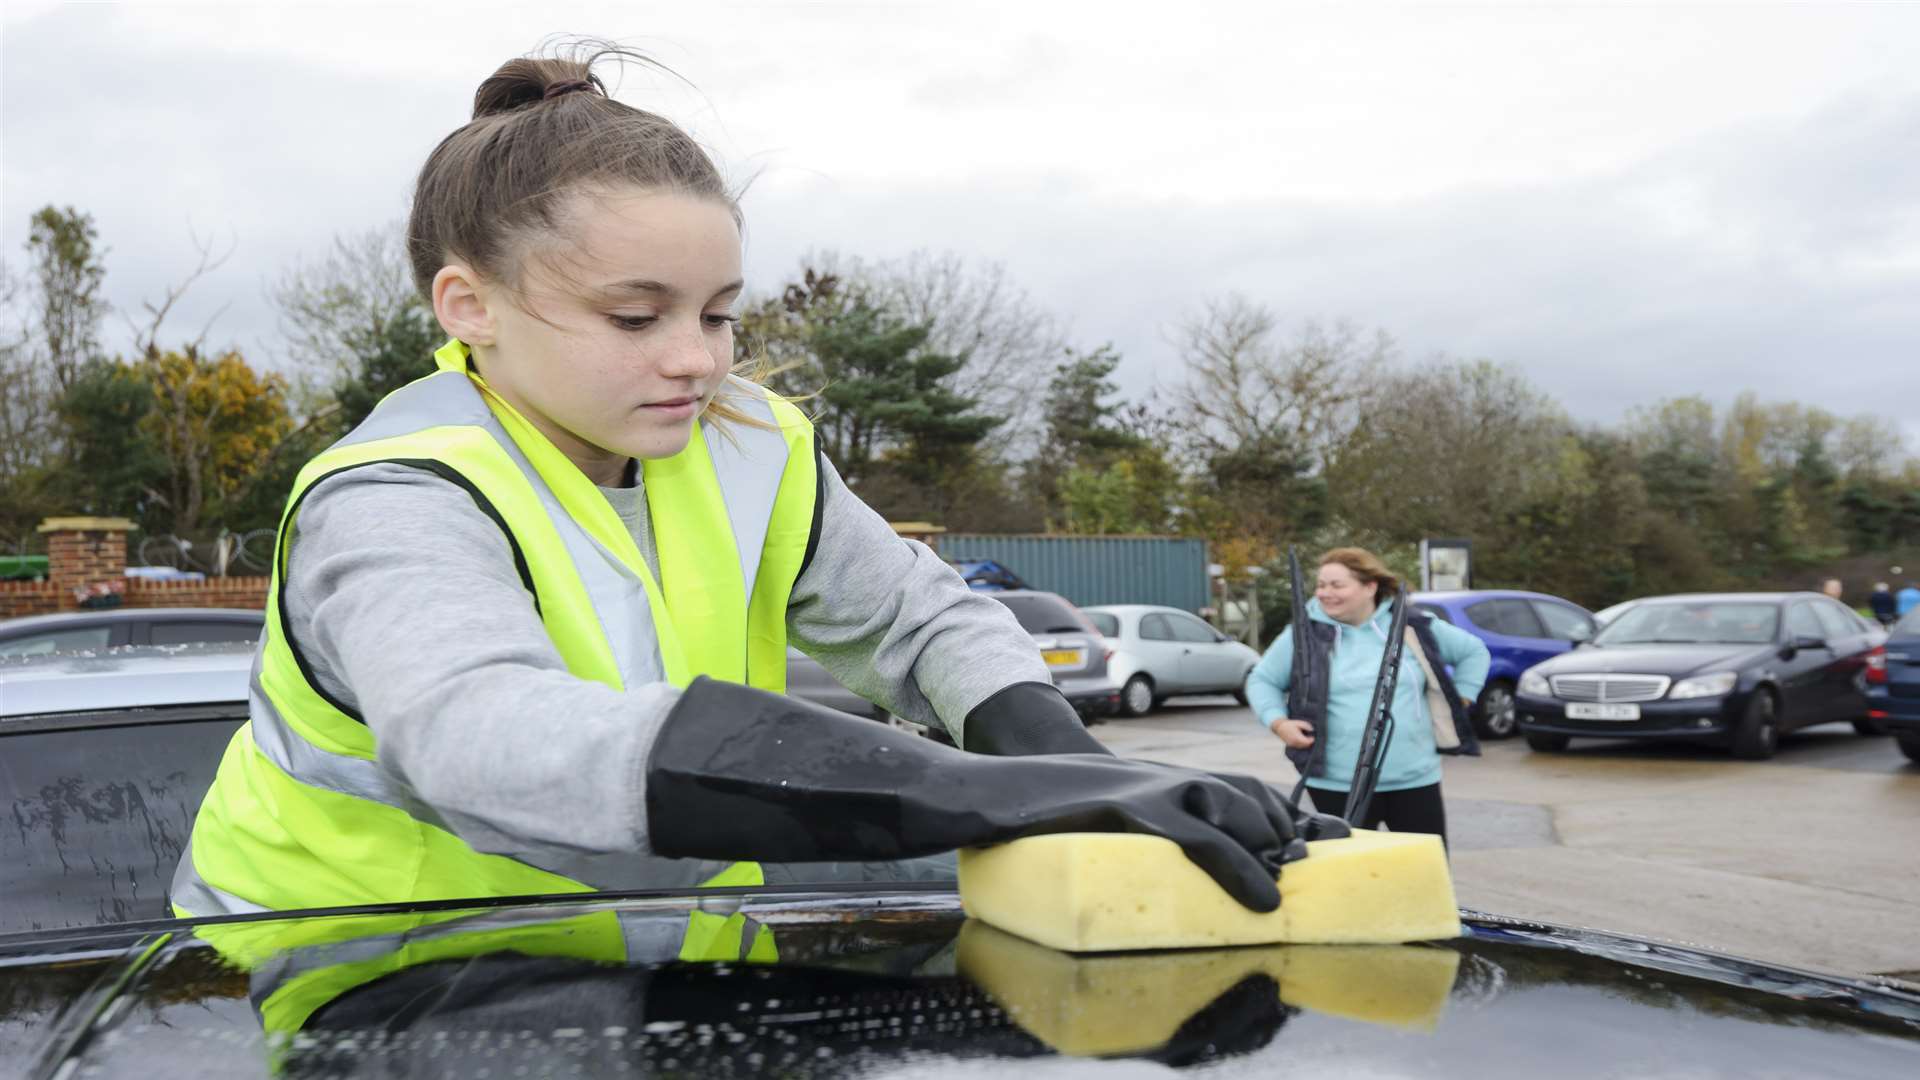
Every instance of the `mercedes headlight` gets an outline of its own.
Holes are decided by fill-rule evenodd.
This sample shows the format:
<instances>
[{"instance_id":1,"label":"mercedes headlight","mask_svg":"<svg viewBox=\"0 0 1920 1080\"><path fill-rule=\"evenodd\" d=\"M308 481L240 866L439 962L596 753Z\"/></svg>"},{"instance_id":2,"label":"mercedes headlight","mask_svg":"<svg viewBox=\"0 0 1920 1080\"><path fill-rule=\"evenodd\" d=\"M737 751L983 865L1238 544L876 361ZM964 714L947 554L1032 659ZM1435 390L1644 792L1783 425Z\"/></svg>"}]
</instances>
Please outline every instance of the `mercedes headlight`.
<instances>
[{"instance_id":1,"label":"mercedes headlight","mask_svg":"<svg viewBox=\"0 0 1920 1080\"><path fill-rule=\"evenodd\" d=\"M1728 671L1699 676L1680 681L1671 688L1668 695L1669 699L1686 699L1723 696L1734 690L1738 677L1736 672Z\"/></svg>"},{"instance_id":2,"label":"mercedes headlight","mask_svg":"<svg viewBox=\"0 0 1920 1080\"><path fill-rule=\"evenodd\" d=\"M1550 685L1548 680L1545 676L1529 671L1522 675L1518 687L1519 693L1527 696L1545 698L1552 696Z\"/></svg>"}]
</instances>

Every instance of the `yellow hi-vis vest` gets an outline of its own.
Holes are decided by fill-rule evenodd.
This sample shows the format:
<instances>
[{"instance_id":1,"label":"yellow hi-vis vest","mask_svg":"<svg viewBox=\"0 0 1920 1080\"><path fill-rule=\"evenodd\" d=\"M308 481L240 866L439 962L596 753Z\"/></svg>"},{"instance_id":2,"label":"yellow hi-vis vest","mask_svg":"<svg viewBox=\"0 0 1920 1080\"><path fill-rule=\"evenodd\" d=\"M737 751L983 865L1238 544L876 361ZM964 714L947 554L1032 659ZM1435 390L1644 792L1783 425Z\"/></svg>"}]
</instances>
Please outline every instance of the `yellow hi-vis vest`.
<instances>
[{"instance_id":1,"label":"yellow hi-vis vest","mask_svg":"<svg viewBox=\"0 0 1920 1080\"><path fill-rule=\"evenodd\" d=\"M374 736L363 720L317 685L286 628L284 578L289 540L303 498L319 480L368 464L391 463L426 469L464 488L505 533L531 600L571 674L618 689L660 679L682 687L701 674L783 692L786 666L786 608L814 527L817 475L811 426L798 408L759 386L733 378L721 393L767 427L698 425L682 453L642 464L660 570L658 582L606 498L555 446L471 371L467 347L456 339L435 353L440 371L391 393L355 431L308 463L296 480L280 528L265 628L251 683L249 721L233 736L202 806L173 883L171 900L178 914L197 916L315 907L573 892L597 889L761 884L758 865L556 851L550 846L490 835L485 852L475 849L377 761ZM566 717L548 719L562 735Z\"/></svg>"}]
</instances>

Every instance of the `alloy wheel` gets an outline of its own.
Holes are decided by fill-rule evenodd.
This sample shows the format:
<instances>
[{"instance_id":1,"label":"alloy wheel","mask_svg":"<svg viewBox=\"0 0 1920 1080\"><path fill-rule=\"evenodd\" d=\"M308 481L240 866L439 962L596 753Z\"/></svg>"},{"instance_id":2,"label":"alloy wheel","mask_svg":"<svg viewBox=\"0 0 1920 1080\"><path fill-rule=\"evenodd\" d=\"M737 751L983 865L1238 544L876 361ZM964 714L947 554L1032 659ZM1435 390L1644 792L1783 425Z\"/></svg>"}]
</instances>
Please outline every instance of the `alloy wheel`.
<instances>
[{"instance_id":1,"label":"alloy wheel","mask_svg":"<svg viewBox=\"0 0 1920 1080\"><path fill-rule=\"evenodd\" d=\"M1494 684L1484 690L1480 704L1482 711L1485 734L1489 738L1502 739L1513 736L1517 723L1516 701L1513 692L1502 684Z\"/></svg>"}]
</instances>

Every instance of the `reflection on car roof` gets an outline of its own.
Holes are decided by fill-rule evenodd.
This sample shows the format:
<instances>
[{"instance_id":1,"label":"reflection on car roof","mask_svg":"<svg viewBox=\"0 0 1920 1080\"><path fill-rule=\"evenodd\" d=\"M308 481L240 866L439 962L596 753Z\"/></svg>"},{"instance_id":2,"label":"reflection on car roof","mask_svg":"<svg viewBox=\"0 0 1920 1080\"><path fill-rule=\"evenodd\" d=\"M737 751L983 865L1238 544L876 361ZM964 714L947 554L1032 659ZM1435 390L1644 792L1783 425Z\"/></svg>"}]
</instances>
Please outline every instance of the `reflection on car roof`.
<instances>
[{"instance_id":1,"label":"reflection on car roof","mask_svg":"<svg viewBox=\"0 0 1920 1080\"><path fill-rule=\"evenodd\" d=\"M0 658L0 718L56 713L236 701L245 701L255 646L249 642L220 642L159 646L136 646Z\"/></svg>"}]
</instances>

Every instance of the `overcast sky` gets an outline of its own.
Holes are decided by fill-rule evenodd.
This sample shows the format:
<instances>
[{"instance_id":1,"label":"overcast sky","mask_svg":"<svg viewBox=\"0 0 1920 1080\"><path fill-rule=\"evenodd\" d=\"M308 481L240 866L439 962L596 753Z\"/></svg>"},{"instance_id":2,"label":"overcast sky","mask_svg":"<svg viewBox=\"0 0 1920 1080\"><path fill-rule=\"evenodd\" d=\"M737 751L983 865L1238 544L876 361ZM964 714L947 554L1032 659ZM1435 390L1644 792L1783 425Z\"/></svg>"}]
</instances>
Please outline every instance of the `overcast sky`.
<instances>
[{"instance_id":1,"label":"overcast sky","mask_svg":"<svg viewBox=\"0 0 1920 1080\"><path fill-rule=\"evenodd\" d=\"M290 261L405 214L408 185L428 149L467 118L474 86L500 63L556 32L609 36L654 53L698 88L629 72L619 96L683 122L738 179L757 177L746 198L749 283L773 290L809 248L883 259L924 248L1000 264L1087 347L1111 340L1123 353L1122 384L1134 395L1181 378L1163 329L1210 297L1236 289L1297 321L1347 319L1392 333L1406 356L1478 356L1517 366L1580 418L1610 423L1634 406L1689 392L1728 401L1737 391L1901 418L1920 447L1920 4L1168 4L524 4L60 3L8 0L0 30L0 248L18 271L28 214L50 201L92 212L107 247L109 299L132 311L192 267L192 234L235 248L230 262L192 292L169 328L190 334L222 307L212 338L271 359L280 340L264 287Z\"/></svg>"}]
</instances>

